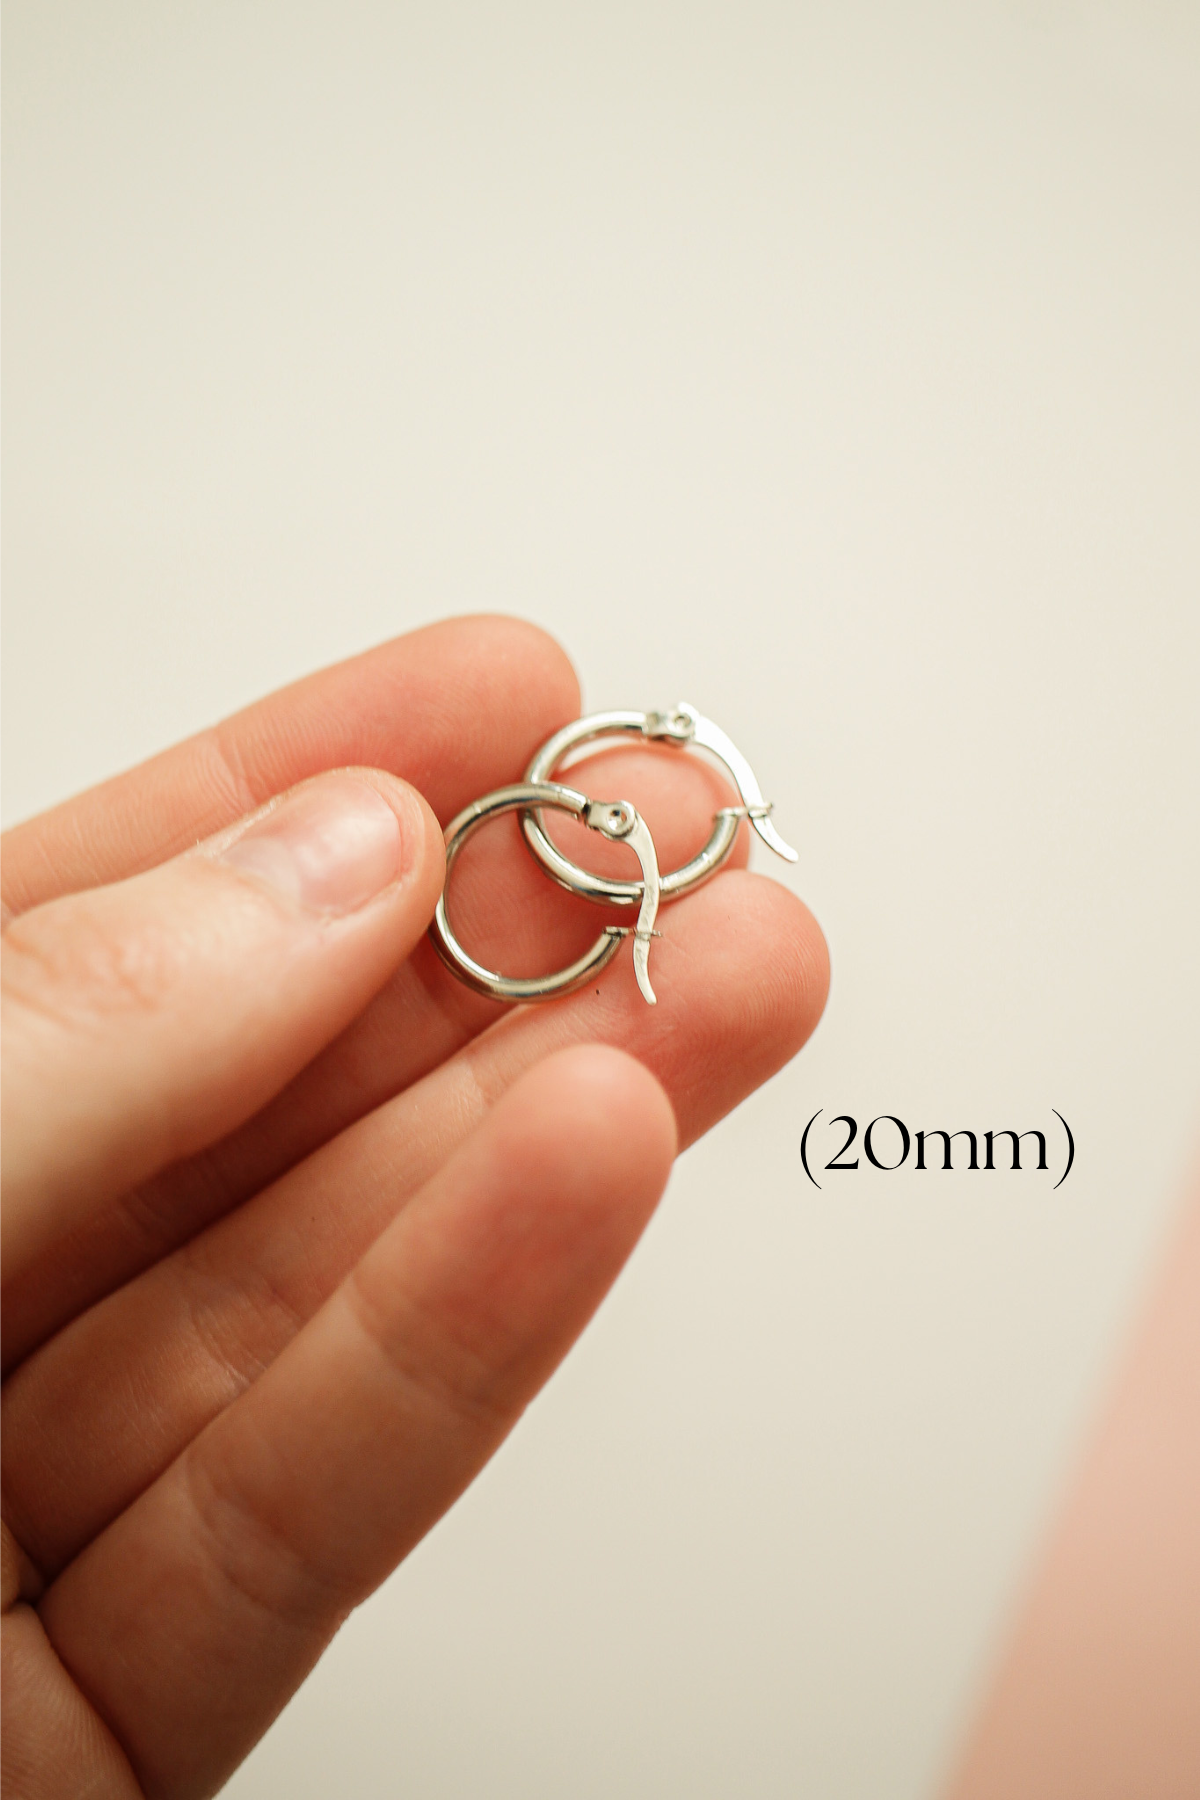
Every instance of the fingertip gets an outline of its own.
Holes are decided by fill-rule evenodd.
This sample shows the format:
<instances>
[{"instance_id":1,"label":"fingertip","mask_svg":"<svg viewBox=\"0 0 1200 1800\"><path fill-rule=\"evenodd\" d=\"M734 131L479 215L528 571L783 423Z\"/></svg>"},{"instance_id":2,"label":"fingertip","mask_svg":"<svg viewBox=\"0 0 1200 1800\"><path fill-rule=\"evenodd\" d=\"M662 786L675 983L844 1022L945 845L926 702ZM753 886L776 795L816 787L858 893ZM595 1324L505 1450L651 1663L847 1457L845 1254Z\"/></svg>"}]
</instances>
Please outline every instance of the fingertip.
<instances>
[{"instance_id":1,"label":"fingertip","mask_svg":"<svg viewBox=\"0 0 1200 1800\"><path fill-rule=\"evenodd\" d=\"M796 1053L813 1033L823 1014L829 991L831 972L829 947L821 926L805 903L778 883L769 882L773 895L779 897L780 924L786 928L780 932L780 940L788 946L788 986L780 1018L791 1026L792 1044L789 1056Z\"/></svg>"},{"instance_id":2,"label":"fingertip","mask_svg":"<svg viewBox=\"0 0 1200 1800\"><path fill-rule=\"evenodd\" d=\"M456 651L461 647L469 652L472 664L486 666L494 679L504 675L516 677L516 681L537 703L538 710L566 721L578 713L582 701L578 675L566 650L551 633L524 618L500 613L461 614L427 628L431 634L444 635Z\"/></svg>"},{"instance_id":3,"label":"fingertip","mask_svg":"<svg viewBox=\"0 0 1200 1800\"><path fill-rule=\"evenodd\" d=\"M406 921L423 914L418 931L429 921L444 881L444 838L432 808L411 784L380 769L350 766L325 771L293 786L183 859L186 867L194 857L235 871L281 899L324 917L357 914L378 901L400 908Z\"/></svg>"},{"instance_id":4,"label":"fingertip","mask_svg":"<svg viewBox=\"0 0 1200 1800\"><path fill-rule=\"evenodd\" d=\"M768 877L747 871L729 870L679 903L664 919L662 941L655 946L654 967L660 1014L674 1022L667 1034L636 996L630 979L623 994L616 994L616 978L609 983L621 1004L620 1030L659 1075L676 1109L682 1146L690 1144L750 1092L778 1072L803 1046L821 1018L829 985L829 950L813 914L790 890Z\"/></svg>"},{"instance_id":5,"label":"fingertip","mask_svg":"<svg viewBox=\"0 0 1200 1800\"><path fill-rule=\"evenodd\" d=\"M416 887L422 899L428 899L428 912L431 917L445 880L445 842L442 828L430 804L417 788L401 777L377 769L353 768L343 772L370 785L385 799L396 815L403 847L400 879Z\"/></svg>"},{"instance_id":6,"label":"fingertip","mask_svg":"<svg viewBox=\"0 0 1200 1800\"><path fill-rule=\"evenodd\" d=\"M653 1075L629 1055L600 1044L558 1050L537 1063L507 1089L478 1127L385 1232L354 1272L354 1285L389 1332L419 1330L426 1354L440 1364L469 1352L472 1384L481 1384L494 1410L520 1409L577 1336L633 1249L665 1187L676 1145L675 1121L669 1101Z\"/></svg>"},{"instance_id":7,"label":"fingertip","mask_svg":"<svg viewBox=\"0 0 1200 1800\"><path fill-rule=\"evenodd\" d=\"M592 1043L554 1051L517 1080L496 1105L487 1133L496 1155L510 1167L521 1169L525 1194L570 1219L569 1236L591 1238L594 1252L606 1240L623 1260L661 1197L678 1147L677 1125L670 1101L654 1075L635 1058L608 1045Z\"/></svg>"},{"instance_id":8,"label":"fingertip","mask_svg":"<svg viewBox=\"0 0 1200 1800\"><path fill-rule=\"evenodd\" d=\"M674 1111L663 1087L650 1070L630 1053L607 1044L594 1043L569 1047L552 1054L540 1066L541 1080L559 1095L565 1112L574 1120L577 1134L592 1141L595 1155L627 1157L664 1181L678 1148L678 1131Z\"/></svg>"},{"instance_id":9,"label":"fingertip","mask_svg":"<svg viewBox=\"0 0 1200 1800\"><path fill-rule=\"evenodd\" d=\"M709 967L709 989L726 1012L736 1012L741 1037L757 1036L762 1053L772 1056L776 1068L795 1054L815 1029L823 1011L829 984L829 954L823 931L811 911L794 893L770 877L747 871L729 871L690 902L689 928L695 939L693 954L705 954ZM752 963L747 957L750 945L757 947Z\"/></svg>"}]
</instances>

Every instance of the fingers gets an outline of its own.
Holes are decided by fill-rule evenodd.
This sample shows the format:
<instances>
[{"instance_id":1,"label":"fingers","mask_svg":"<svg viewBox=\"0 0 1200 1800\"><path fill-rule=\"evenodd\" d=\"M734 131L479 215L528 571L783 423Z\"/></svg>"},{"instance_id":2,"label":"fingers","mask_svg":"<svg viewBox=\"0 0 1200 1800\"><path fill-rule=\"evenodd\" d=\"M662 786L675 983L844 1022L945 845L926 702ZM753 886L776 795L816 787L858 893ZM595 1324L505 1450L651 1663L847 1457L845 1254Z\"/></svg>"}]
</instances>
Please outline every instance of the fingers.
<instances>
[{"instance_id":1,"label":"fingers","mask_svg":"<svg viewBox=\"0 0 1200 1800\"><path fill-rule=\"evenodd\" d=\"M111 1207L90 1213L74 1234L53 1246L52 1260L30 1264L25 1279L6 1284L3 1328L6 1366L25 1355L60 1324L186 1240L219 1215L263 1187L324 1142L433 1068L501 1014L499 1006L461 986L423 942L347 1030L262 1111L230 1137L117 1198ZM566 894L548 880L530 857L515 820L503 819L473 840L456 870L449 900L465 942L505 970L564 967L594 940L601 915L595 906ZM571 775L594 793L633 797L654 832L664 869L680 865L707 839L715 809L729 803L730 793L720 776L695 757L627 745L580 765ZM605 855L616 873L632 855L576 827L582 858L597 868ZM745 862L745 832L732 861Z\"/></svg>"},{"instance_id":2,"label":"fingers","mask_svg":"<svg viewBox=\"0 0 1200 1800\"><path fill-rule=\"evenodd\" d=\"M418 794L393 778L366 771L341 771L303 785L201 849L124 883L65 897L19 917L3 942L5 1274L9 1280L109 1197L228 1131L254 1112L355 1015L425 929L442 883L443 853L438 822Z\"/></svg>"},{"instance_id":3,"label":"fingers","mask_svg":"<svg viewBox=\"0 0 1200 1800\"><path fill-rule=\"evenodd\" d=\"M814 1028L829 978L824 943L816 923L793 895L767 879L732 871L669 909L655 951L656 1009L640 1000L628 956L616 959L603 982L547 1007L512 1012L430 1075L342 1135L259 1196L71 1324L15 1373L4 1391L5 1501L15 1534L42 1570L51 1574L147 1487L193 1437L268 1366L411 1196L519 1078L560 1047L587 1042L619 1043L653 1071L671 1100L684 1144L697 1136L789 1058Z\"/></svg>"},{"instance_id":4,"label":"fingers","mask_svg":"<svg viewBox=\"0 0 1200 1800\"><path fill-rule=\"evenodd\" d=\"M52 1649L34 1609L21 1603L5 1613L0 1641L0 1698L3 1714L3 1793L21 1800L62 1800L63 1796L89 1796L96 1800L145 1800L128 1762L106 1725L81 1695Z\"/></svg>"},{"instance_id":5,"label":"fingers","mask_svg":"<svg viewBox=\"0 0 1200 1800\"><path fill-rule=\"evenodd\" d=\"M6 917L71 891L121 880L178 854L200 839L212 836L273 796L320 772L344 766L377 767L401 776L423 794L443 821L481 792L517 778L536 747L578 711L579 687L566 655L548 635L523 621L490 616L453 619L409 634L287 687L158 757L5 834L3 895Z\"/></svg>"},{"instance_id":6,"label":"fingers","mask_svg":"<svg viewBox=\"0 0 1200 1800\"><path fill-rule=\"evenodd\" d=\"M148 1796L209 1794L261 1734L353 1605L366 1596L446 1509L495 1448L583 1326L627 1256L663 1187L675 1147L671 1108L647 1071L616 1051L590 1048L551 1058L516 1086L380 1240L283 1357L155 1486L69 1569L42 1602L42 1621L59 1656L117 1733Z\"/></svg>"}]
</instances>

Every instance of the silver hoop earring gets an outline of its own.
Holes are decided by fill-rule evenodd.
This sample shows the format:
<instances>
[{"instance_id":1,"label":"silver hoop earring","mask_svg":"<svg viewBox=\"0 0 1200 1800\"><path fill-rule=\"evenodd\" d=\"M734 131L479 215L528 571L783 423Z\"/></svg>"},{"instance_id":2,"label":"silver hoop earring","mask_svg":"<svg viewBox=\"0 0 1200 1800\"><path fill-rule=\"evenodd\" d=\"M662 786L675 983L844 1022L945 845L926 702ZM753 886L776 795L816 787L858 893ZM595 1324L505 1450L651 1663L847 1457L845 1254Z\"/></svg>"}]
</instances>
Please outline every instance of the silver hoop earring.
<instances>
[{"instance_id":1,"label":"silver hoop earring","mask_svg":"<svg viewBox=\"0 0 1200 1800\"><path fill-rule=\"evenodd\" d=\"M799 856L782 838L770 820L771 805L765 801L749 764L724 731L690 705L681 701L670 713L614 711L586 716L563 728L545 743L532 760L525 774L527 783L546 782L569 752L597 738L616 735L636 736L682 749L691 746L708 750L724 765L738 789L743 805L717 811L711 836L701 851L687 863L660 878L661 900L677 899L714 875L732 850L740 822L746 817L766 845L787 861L796 862ZM596 902L619 905L636 905L643 896L642 882L618 880L594 874L567 858L549 839L537 808L522 812L522 825L529 847L548 874L560 885Z\"/></svg>"},{"instance_id":2,"label":"silver hoop earring","mask_svg":"<svg viewBox=\"0 0 1200 1800\"><path fill-rule=\"evenodd\" d=\"M629 801L594 801L579 791L551 782L527 782L493 791L459 813L445 830L446 880L429 930L436 949L453 973L476 991L502 1000L532 1003L566 994L584 985L612 961L626 935L634 938L634 969L639 988L648 1004L657 1003L648 975L648 954L661 892L655 847L646 824ZM506 812L531 808L552 808L566 812L611 841L627 842L639 858L642 874L636 886L641 905L636 928L609 926L578 961L554 974L528 978L507 977L484 968L461 947L448 921L446 898L452 867L467 839L485 823Z\"/></svg>"}]
</instances>

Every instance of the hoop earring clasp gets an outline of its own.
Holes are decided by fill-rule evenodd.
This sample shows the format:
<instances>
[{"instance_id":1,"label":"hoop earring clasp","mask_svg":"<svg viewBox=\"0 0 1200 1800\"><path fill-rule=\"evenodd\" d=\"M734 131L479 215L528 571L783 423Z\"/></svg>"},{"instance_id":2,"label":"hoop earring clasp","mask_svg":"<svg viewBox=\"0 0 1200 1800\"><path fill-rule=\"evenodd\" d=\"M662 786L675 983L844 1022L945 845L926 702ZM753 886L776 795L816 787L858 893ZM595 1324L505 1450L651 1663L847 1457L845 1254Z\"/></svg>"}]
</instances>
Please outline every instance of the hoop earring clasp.
<instances>
[{"instance_id":1,"label":"hoop earring clasp","mask_svg":"<svg viewBox=\"0 0 1200 1800\"><path fill-rule=\"evenodd\" d=\"M785 860L796 863L798 855L781 837L770 818L771 806L765 800L750 765L725 732L690 704L682 701L669 712L613 711L586 716L564 727L541 747L526 770L526 782L545 783L571 752L602 736L636 736L682 749L693 746L707 750L723 764L738 789L743 806L718 810L708 843L689 862L659 878L662 901L678 898L714 875L732 850L741 820L746 817L765 844ZM596 902L624 906L640 903L643 891L642 883L596 875L566 857L548 837L536 807L522 812L522 827L530 849L549 875L560 885Z\"/></svg>"},{"instance_id":2,"label":"hoop earring clasp","mask_svg":"<svg viewBox=\"0 0 1200 1800\"><path fill-rule=\"evenodd\" d=\"M503 1001L536 1002L566 994L586 984L615 957L625 936L634 938L634 968L638 986L649 1005L657 1002L648 974L648 957L661 890L655 846L644 820L630 801L594 801L580 791L554 783L528 781L489 793L458 814L445 829L446 878L429 931L436 950L455 975L474 990ZM636 928L608 927L585 954L567 968L550 975L526 978L508 977L484 968L461 947L449 922L446 899L452 867L467 839L486 822L504 813L533 807L562 810L611 841L628 842L641 864L641 879L636 886L640 908Z\"/></svg>"}]
</instances>

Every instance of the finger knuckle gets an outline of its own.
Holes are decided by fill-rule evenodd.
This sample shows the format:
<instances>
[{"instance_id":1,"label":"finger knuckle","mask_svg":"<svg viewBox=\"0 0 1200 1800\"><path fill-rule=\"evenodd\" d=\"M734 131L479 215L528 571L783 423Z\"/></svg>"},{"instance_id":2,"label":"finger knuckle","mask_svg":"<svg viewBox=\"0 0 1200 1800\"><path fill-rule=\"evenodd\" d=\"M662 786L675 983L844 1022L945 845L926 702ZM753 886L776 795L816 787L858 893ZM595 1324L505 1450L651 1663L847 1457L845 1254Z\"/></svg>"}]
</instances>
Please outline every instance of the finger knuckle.
<instances>
[{"instance_id":1,"label":"finger knuckle","mask_svg":"<svg viewBox=\"0 0 1200 1800\"><path fill-rule=\"evenodd\" d=\"M76 1027L90 1020L158 1012L178 987L183 965L183 945L159 923L143 921L134 926L84 911L65 924L37 912L16 920L4 937L3 984L6 997L62 1024Z\"/></svg>"}]
</instances>

